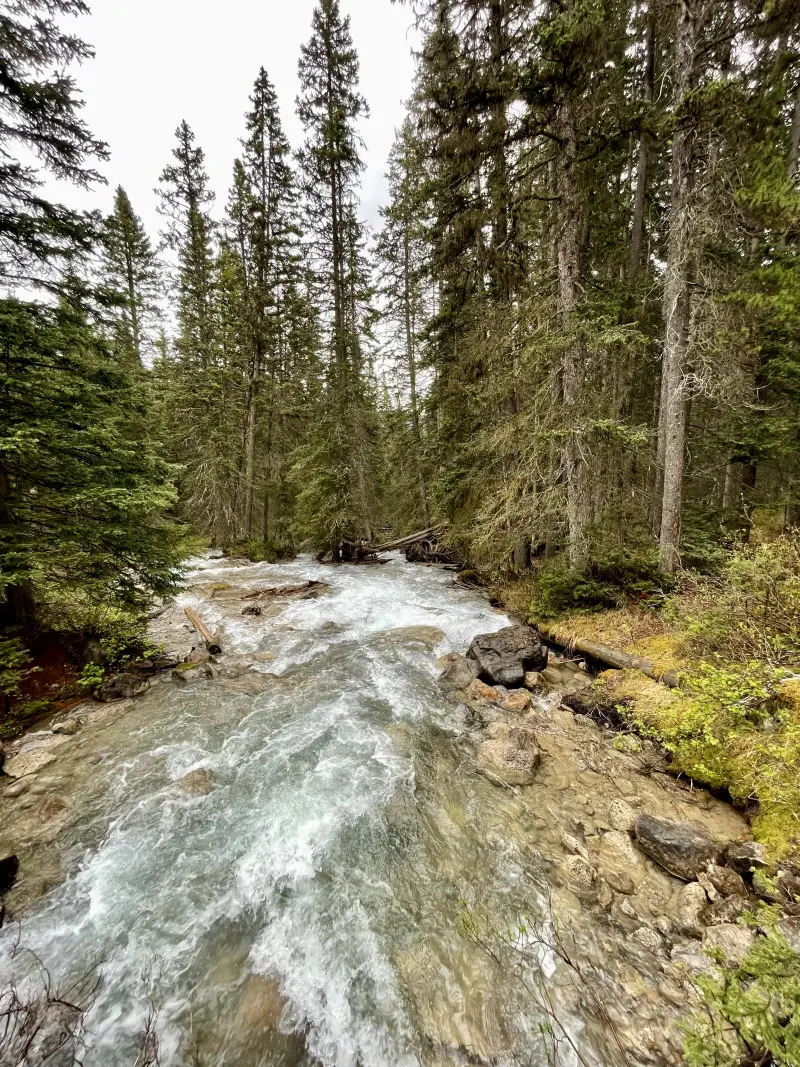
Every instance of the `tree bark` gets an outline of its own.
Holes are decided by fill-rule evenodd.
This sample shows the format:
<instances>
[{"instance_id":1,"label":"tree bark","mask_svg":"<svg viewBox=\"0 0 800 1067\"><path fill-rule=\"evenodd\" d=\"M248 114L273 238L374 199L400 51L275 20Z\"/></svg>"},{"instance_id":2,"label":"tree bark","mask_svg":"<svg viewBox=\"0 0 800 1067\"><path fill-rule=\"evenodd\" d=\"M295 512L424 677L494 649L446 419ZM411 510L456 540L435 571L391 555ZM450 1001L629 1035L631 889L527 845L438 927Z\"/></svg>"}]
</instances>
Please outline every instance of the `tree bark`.
<instances>
[{"instance_id":1,"label":"tree bark","mask_svg":"<svg viewBox=\"0 0 800 1067\"><path fill-rule=\"evenodd\" d=\"M671 205L669 222L668 253L664 290L665 339L662 362L662 383L659 425L659 451L663 458L663 482L660 531L660 566L666 573L673 573L679 565L679 555L685 451L686 408L685 403L685 372L688 350L691 235L690 204L695 133L690 120L681 112L693 82L698 19L698 0L681 0L677 26L674 64L676 125L673 137L671 168Z\"/></svg>"},{"instance_id":2,"label":"tree bark","mask_svg":"<svg viewBox=\"0 0 800 1067\"><path fill-rule=\"evenodd\" d=\"M647 187L649 174L650 133L644 124L640 134L636 185L634 199L629 252L628 275L634 279L641 269ZM654 86L655 56L655 15L651 1L647 16L645 65L643 91L643 101L648 105L652 103Z\"/></svg>"}]
</instances>

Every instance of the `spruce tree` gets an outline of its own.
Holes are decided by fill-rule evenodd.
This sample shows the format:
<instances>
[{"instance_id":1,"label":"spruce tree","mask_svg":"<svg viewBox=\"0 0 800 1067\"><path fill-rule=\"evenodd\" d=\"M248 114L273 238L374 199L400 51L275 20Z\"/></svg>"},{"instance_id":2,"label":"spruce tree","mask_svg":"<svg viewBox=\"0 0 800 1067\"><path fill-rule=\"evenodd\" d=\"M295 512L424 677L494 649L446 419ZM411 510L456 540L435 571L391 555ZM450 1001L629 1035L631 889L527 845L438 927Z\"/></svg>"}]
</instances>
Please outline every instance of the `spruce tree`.
<instances>
[{"instance_id":1,"label":"spruce tree","mask_svg":"<svg viewBox=\"0 0 800 1067\"><path fill-rule=\"evenodd\" d=\"M150 364L152 357L153 331L157 323L160 273L157 258L139 217L135 214L125 190L120 186L116 191L113 211L105 220L103 238L103 275L110 296L118 309L116 332L118 342L123 349L131 353L140 365Z\"/></svg>"},{"instance_id":2,"label":"spruce tree","mask_svg":"<svg viewBox=\"0 0 800 1067\"><path fill-rule=\"evenodd\" d=\"M338 0L321 0L314 11L311 38L301 51L298 113L306 131L306 141L299 156L305 214L312 236L311 260L315 278L315 298L321 308L326 331L327 364L323 406L311 441L299 457L295 476L302 487L299 500L303 527L321 549L329 549L337 556L357 541L373 536L376 493L372 483L375 442L375 401L363 347L366 306L370 295L364 254L362 226L358 217L358 184L362 166L357 122L367 114L367 104L358 89L358 60L351 37L349 20L341 15Z\"/></svg>"}]
</instances>

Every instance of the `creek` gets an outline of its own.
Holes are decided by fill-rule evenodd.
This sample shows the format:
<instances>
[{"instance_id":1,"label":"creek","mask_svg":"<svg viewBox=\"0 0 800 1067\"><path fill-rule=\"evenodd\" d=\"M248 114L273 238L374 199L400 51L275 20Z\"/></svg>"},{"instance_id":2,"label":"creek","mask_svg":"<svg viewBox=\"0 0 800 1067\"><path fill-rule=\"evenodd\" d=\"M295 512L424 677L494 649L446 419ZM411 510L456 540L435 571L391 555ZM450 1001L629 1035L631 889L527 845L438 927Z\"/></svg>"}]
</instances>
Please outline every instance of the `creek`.
<instances>
[{"instance_id":1,"label":"creek","mask_svg":"<svg viewBox=\"0 0 800 1067\"><path fill-rule=\"evenodd\" d=\"M608 1064L678 1062L677 1020L687 997L657 924L672 909L678 882L626 848L607 813L615 799L700 822L731 837L742 830L740 817L716 799L686 795L664 775L653 775L590 722L560 709L558 697L537 697L534 711L545 758L533 787L502 789L476 772L463 708L437 686L437 658L510 623L478 593L458 586L451 574L394 559L383 567L325 567L305 558L279 565L194 560L186 591L161 627L161 636L191 641L181 609L191 605L224 637L218 677L182 685L166 676L137 700L90 709L75 737L42 734L27 741L27 750L52 754L21 795L0 795L0 845L13 846L20 856L19 919L0 930L0 980L35 974L27 954L11 956L16 941L36 954L62 986L94 970L100 981L88 1019L87 1067L131 1067L150 995L156 1005L163 1066L272 1067L321 1063L326 1067L438 1067L465 1063L546 1064L552 1051L540 992L557 1015L563 1063ZM330 587L315 599L267 603L260 617L241 615L244 594L312 578ZM607 879L581 878L572 835L604 866ZM569 968L549 946L557 934L579 966Z\"/></svg>"}]
</instances>

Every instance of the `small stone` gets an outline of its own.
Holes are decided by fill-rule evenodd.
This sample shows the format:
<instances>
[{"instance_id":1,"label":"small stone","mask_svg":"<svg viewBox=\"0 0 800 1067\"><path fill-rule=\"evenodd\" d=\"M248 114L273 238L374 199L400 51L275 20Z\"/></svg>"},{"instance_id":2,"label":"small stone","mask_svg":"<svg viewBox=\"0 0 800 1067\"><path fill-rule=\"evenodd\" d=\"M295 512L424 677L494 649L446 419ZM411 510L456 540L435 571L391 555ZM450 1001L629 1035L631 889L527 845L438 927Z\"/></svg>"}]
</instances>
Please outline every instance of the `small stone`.
<instances>
[{"instance_id":1,"label":"small stone","mask_svg":"<svg viewBox=\"0 0 800 1067\"><path fill-rule=\"evenodd\" d=\"M573 836L562 830L561 833L561 840L562 844L567 851L573 854L581 856L584 860L589 861L589 853L585 846Z\"/></svg>"},{"instance_id":2,"label":"small stone","mask_svg":"<svg viewBox=\"0 0 800 1067\"><path fill-rule=\"evenodd\" d=\"M637 817L636 813L630 805L625 800L617 799L612 802L609 811L609 820L613 828L618 831L630 834L634 832Z\"/></svg>"},{"instance_id":3,"label":"small stone","mask_svg":"<svg viewBox=\"0 0 800 1067\"><path fill-rule=\"evenodd\" d=\"M613 778L613 783L621 795L625 797L631 796L635 794L635 788L629 779L622 777Z\"/></svg>"},{"instance_id":4,"label":"small stone","mask_svg":"<svg viewBox=\"0 0 800 1067\"><path fill-rule=\"evenodd\" d=\"M579 896L594 888L596 877L596 872L589 862L577 854L566 858L561 865L561 870L565 878L568 887Z\"/></svg>"},{"instance_id":5,"label":"small stone","mask_svg":"<svg viewBox=\"0 0 800 1067\"><path fill-rule=\"evenodd\" d=\"M511 691L508 695L502 702L502 706L505 710L517 713L524 713L531 707L532 699L529 691L525 689Z\"/></svg>"},{"instance_id":6,"label":"small stone","mask_svg":"<svg viewBox=\"0 0 800 1067\"><path fill-rule=\"evenodd\" d=\"M748 910L748 903L746 898L734 895L726 898L719 897L712 907L709 918L711 925L726 924L736 924Z\"/></svg>"},{"instance_id":7,"label":"small stone","mask_svg":"<svg viewBox=\"0 0 800 1067\"><path fill-rule=\"evenodd\" d=\"M545 687L545 683L540 672L526 672L523 679L524 686L529 690L534 691L539 691Z\"/></svg>"},{"instance_id":8,"label":"small stone","mask_svg":"<svg viewBox=\"0 0 800 1067\"><path fill-rule=\"evenodd\" d=\"M743 875L749 874L756 870L767 868L768 864L763 846L757 842L747 841L729 845L726 854L727 864L736 872Z\"/></svg>"},{"instance_id":9,"label":"small stone","mask_svg":"<svg viewBox=\"0 0 800 1067\"><path fill-rule=\"evenodd\" d=\"M655 918L654 925L657 931L665 937L670 937L673 931L673 924L669 917L665 915L662 915Z\"/></svg>"},{"instance_id":10,"label":"small stone","mask_svg":"<svg viewBox=\"0 0 800 1067\"><path fill-rule=\"evenodd\" d=\"M210 663L182 663L173 671L171 676L173 680L182 684L186 684L207 679L213 677L213 672Z\"/></svg>"},{"instance_id":11,"label":"small stone","mask_svg":"<svg viewBox=\"0 0 800 1067\"><path fill-rule=\"evenodd\" d=\"M79 723L75 718L70 718L58 722L53 725L53 733L62 735L71 736L77 733L80 727Z\"/></svg>"},{"instance_id":12,"label":"small stone","mask_svg":"<svg viewBox=\"0 0 800 1067\"><path fill-rule=\"evenodd\" d=\"M608 869L603 869L603 875L611 888L621 894L630 896L636 894L636 885L628 874L624 871L618 869L610 868Z\"/></svg>"},{"instance_id":13,"label":"small stone","mask_svg":"<svg viewBox=\"0 0 800 1067\"><path fill-rule=\"evenodd\" d=\"M497 690L493 687L488 685L476 678L474 678L467 687L466 694L468 699L476 701L499 702L501 698Z\"/></svg>"},{"instance_id":14,"label":"small stone","mask_svg":"<svg viewBox=\"0 0 800 1067\"><path fill-rule=\"evenodd\" d=\"M14 798L18 797L27 791L29 787L29 779L20 779L5 789L3 795L7 797Z\"/></svg>"},{"instance_id":15,"label":"small stone","mask_svg":"<svg viewBox=\"0 0 800 1067\"><path fill-rule=\"evenodd\" d=\"M641 927L633 932L632 936L643 948L649 952L660 954L663 950L664 946L661 938L657 932L647 927Z\"/></svg>"},{"instance_id":16,"label":"small stone","mask_svg":"<svg viewBox=\"0 0 800 1067\"><path fill-rule=\"evenodd\" d=\"M629 835L617 830L611 830L604 834L602 840L603 847L611 849L623 858L632 866L637 866L641 862L639 857Z\"/></svg>"},{"instance_id":17,"label":"small stone","mask_svg":"<svg viewBox=\"0 0 800 1067\"><path fill-rule=\"evenodd\" d=\"M727 962L738 966L743 962L744 958L753 946L756 936L755 931L739 925L727 924L714 925L706 930L703 936L703 944L706 949L716 949L722 952Z\"/></svg>"},{"instance_id":18,"label":"small stone","mask_svg":"<svg viewBox=\"0 0 800 1067\"><path fill-rule=\"evenodd\" d=\"M706 924L708 901L706 893L702 886L697 882L689 882L679 889L675 919L679 929L686 934L693 937L701 937Z\"/></svg>"},{"instance_id":19,"label":"small stone","mask_svg":"<svg viewBox=\"0 0 800 1067\"><path fill-rule=\"evenodd\" d=\"M95 694L98 700L108 703L120 700L135 698L148 690L151 686L151 679L131 673L122 673L103 683L97 690Z\"/></svg>"}]
</instances>

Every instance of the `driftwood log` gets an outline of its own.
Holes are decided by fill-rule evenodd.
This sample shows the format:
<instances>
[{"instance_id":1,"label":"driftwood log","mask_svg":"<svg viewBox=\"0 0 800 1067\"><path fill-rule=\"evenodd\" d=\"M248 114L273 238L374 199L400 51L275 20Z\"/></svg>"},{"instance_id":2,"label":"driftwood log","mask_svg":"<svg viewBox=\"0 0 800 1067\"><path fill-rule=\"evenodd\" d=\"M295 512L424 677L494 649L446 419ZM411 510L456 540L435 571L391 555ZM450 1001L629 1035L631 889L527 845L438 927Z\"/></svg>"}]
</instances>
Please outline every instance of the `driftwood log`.
<instances>
[{"instance_id":1,"label":"driftwood log","mask_svg":"<svg viewBox=\"0 0 800 1067\"><path fill-rule=\"evenodd\" d=\"M266 588L244 595L243 600L254 600L276 598L289 598L304 599L315 595L329 588L325 582L310 580L298 585Z\"/></svg>"},{"instance_id":2,"label":"driftwood log","mask_svg":"<svg viewBox=\"0 0 800 1067\"><path fill-rule=\"evenodd\" d=\"M366 550L374 553L378 553L406 549L419 542L435 538L437 534L441 533L445 528L443 525L439 525L380 545L373 545L365 546Z\"/></svg>"},{"instance_id":3,"label":"driftwood log","mask_svg":"<svg viewBox=\"0 0 800 1067\"><path fill-rule=\"evenodd\" d=\"M186 606L185 613L189 621L205 645L208 652L212 655L218 655L222 653L222 649L218 642L209 630L196 611Z\"/></svg>"},{"instance_id":4,"label":"driftwood log","mask_svg":"<svg viewBox=\"0 0 800 1067\"><path fill-rule=\"evenodd\" d=\"M558 646L572 652L578 652L599 663L611 668L637 670L650 678L671 688L678 688L681 684L681 677L678 671L672 670L661 672L652 661L646 658L629 654L609 646L562 632L545 624L540 624L536 627L542 638L547 642Z\"/></svg>"}]
</instances>

